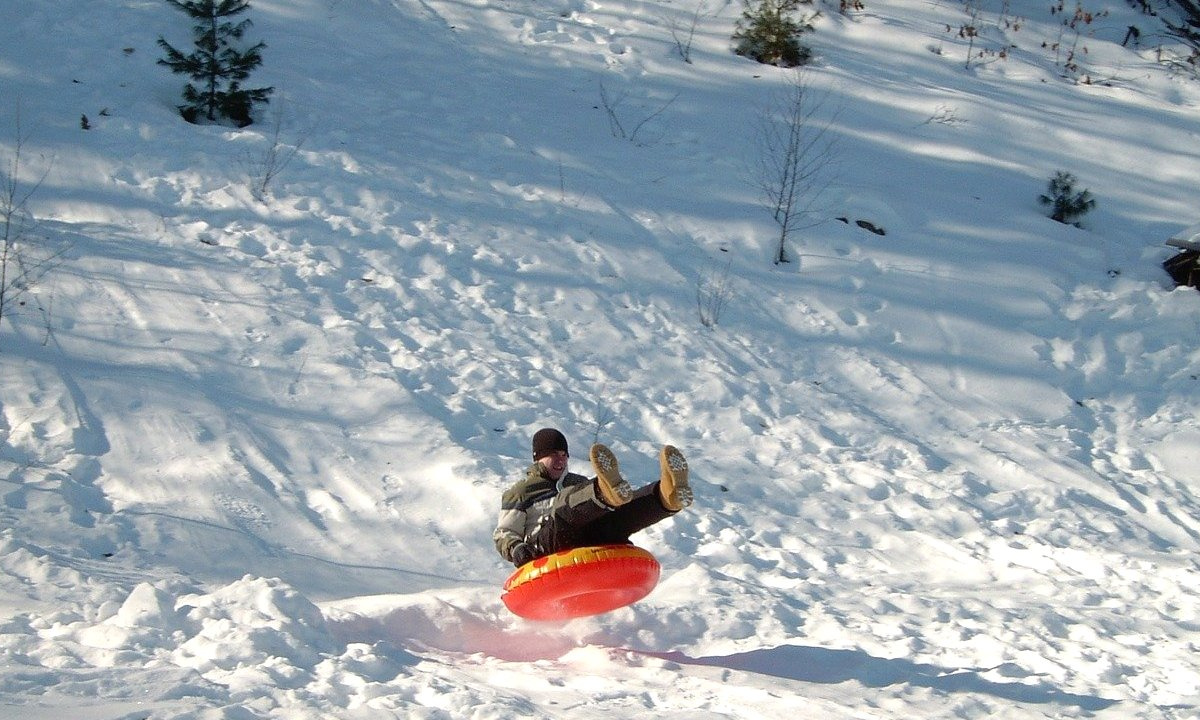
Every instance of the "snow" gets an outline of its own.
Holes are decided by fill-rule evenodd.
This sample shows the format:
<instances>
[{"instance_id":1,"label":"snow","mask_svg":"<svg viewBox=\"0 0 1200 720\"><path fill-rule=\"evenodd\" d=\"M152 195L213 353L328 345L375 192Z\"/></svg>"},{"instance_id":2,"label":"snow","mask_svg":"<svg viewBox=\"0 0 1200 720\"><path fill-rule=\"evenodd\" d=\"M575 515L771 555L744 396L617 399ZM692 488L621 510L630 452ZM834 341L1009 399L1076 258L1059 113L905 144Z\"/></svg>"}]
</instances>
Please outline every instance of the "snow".
<instances>
[{"instance_id":1,"label":"snow","mask_svg":"<svg viewBox=\"0 0 1200 720\"><path fill-rule=\"evenodd\" d=\"M255 80L276 90L259 123L243 129L184 124L174 109L183 80L158 65L157 36L187 43L186 17L158 0L10 3L0 6L0 151L29 197L26 253L50 269L0 326L0 715L15 720L326 718L1187 718L1200 714L1200 498L1197 494L1200 293L1172 286L1159 264L1174 252L1163 243L1196 221L1200 84L1156 64L1155 22L1116 2L1080 35L1082 69L1069 78L1044 43L1072 35L1037 2L983 9L980 47L1008 56L966 63L959 4L874 0L847 16L827 5L810 40L818 60L805 74L836 144L815 218L790 247L795 263L773 266L774 226L755 185L756 127L791 77L728 51L739 3L704 4L687 64L672 42L700 5L630 0L254 0L252 35L268 44ZM548 424L567 432L580 473L593 438L610 444L635 486L655 478L658 447L672 442L689 457L697 505L636 537L664 566L659 588L631 608L559 625L512 617L498 598L508 572L489 539L502 491L525 467L531 433ZM1098 201L1079 229L1048 220L1036 200L1056 170L1071 171ZM274 143L295 155L256 200L251 183ZM698 288L729 291L717 324L701 323ZM1119 45L1129 24L1142 28L1141 48Z\"/></svg>"}]
</instances>

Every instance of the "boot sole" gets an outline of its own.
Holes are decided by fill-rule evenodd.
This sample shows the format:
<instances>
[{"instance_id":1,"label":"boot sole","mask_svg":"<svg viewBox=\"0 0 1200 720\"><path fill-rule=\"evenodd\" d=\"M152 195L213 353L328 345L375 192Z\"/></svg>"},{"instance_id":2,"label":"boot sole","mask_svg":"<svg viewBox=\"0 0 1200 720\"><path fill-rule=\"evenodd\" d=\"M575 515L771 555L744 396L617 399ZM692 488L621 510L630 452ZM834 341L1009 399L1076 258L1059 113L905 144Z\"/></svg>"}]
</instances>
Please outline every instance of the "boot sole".
<instances>
[{"instance_id":1,"label":"boot sole","mask_svg":"<svg viewBox=\"0 0 1200 720\"><path fill-rule=\"evenodd\" d=\"M591 460L600 482L610 490L611 494L617 498L622 504L627 502L633 497L633 490L631 486L620 474L617 459L610 449L603 445L598 444L591 448Z\"/></svg>"},{"instance_id":2,"label":"boot sole","mask_svg":"<svg viewBox=\"0 0 1200 720\"><path fill-rule=\"evenodd\" d=\"M688 478L689 469L686 459L676 447L667 445L663 449L660 456L660 463L665 475L669 475L673 488L674 503L680 510L689 506L694 502L694 494L690 486Z\"/></svg>"}]
</instances>

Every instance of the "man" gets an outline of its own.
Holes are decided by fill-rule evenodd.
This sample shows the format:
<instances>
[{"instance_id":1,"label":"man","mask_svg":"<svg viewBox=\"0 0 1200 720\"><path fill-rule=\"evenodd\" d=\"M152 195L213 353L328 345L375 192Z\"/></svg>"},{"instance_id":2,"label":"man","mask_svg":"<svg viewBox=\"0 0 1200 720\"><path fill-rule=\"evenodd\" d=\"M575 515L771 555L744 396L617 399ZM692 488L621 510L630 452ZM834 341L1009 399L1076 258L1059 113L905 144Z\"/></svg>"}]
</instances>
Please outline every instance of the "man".
<instances>
[{"instance_id":1,"label":"man","mask_svg":"<svg viewBox=\"0 0 1200 720\"><path fill-rule=\"evenodd\" d=\"M517 566L551 553L587 545L628 544L630 535L673 515L693 502L693 493L688 483L688 464L682 453L673 446L665 446L660 453L661 476L659 480L635 491L621 476L617 460L609 448L601 444L592 445L589 455L597 477L591 479L568 471L569 451L566 437L556 428L542 428L532 438L533 464L527 469L524 477L503 493L498 523L493 536L499 554Z\"/></svg>"}]
</instances>

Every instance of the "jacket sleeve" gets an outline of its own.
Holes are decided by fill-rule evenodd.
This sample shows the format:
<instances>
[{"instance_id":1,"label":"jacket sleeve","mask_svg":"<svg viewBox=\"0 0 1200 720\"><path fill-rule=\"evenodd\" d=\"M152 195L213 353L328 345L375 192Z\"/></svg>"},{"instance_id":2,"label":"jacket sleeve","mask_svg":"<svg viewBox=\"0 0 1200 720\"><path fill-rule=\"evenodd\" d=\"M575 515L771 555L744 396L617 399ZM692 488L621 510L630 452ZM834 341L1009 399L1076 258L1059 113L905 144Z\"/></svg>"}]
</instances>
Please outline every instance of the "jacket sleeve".
<instances>
[{"instance_id":1,"label":"jacket sleeve","mask_svg":"<svg viewBox=\"0 0 1200 720\"><path fill-rule=\"evenodd\" d=\"M510 563L514 563L513 550L518 544L524 541L524 530L526 522L526 511L513 507L502 507L496 527L493 533L493 539L497 550L502 557Z\"/></svg>"},{"instance_id":2,"label":"jacket sleeve","mask_svg":"<svg viewBox=\"0 0 1200 720\"><path fill-rule=\"evenodd\" d=\"M526 496L531 480L531 476L528 471L525 477L505 491L501 499L501 507L496 526L493 533L493 539L498 553L509 562L514 562L513 551L516 546L525 541L525 532L527 525L527 514L528 504Z\"/></svg>"}]
</instances>

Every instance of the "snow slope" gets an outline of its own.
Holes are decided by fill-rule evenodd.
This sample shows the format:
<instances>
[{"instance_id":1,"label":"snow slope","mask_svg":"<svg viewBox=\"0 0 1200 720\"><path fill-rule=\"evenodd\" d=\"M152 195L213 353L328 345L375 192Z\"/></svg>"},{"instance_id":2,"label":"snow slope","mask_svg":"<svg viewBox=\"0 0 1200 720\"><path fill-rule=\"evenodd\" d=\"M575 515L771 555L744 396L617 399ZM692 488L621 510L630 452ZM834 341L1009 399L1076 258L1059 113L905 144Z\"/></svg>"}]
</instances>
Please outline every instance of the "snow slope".
<instances>
[{"instance_id":1,"label":"snow slope","mask_svg":"<svg viewBox=\"0 0 1200 720\"><path fill-rule=\"evenodd\" d=\"M1196 222L1200 83L1159 66L1154 22L1117 2L1077 35L1037 2L981 8L983 58L968 63L958 29L970 16L959 4L877 0L846 16L827 6L812 36L814 119L836 142L813 219L791 247L796 263L772 265L775 228L755 185L756 129L792 75L731 55L728 41L740 4L573 0L254 0L252 36L268 43L256 80L276 90L260 122L244 130L186 125L174 111L182 81L157 65L156 37L188 43L186 18L157 0L46 1L0 5L0 147L29 201L24 256L51 269L0 327L0 709L5 718L774 718L1188 718L1200 713L1200 499L1197 494L1200 294L1168 285L1163 240ZM634 482L652 480L661 443L681 446L692 464L697 506L637 538L663 562L663 582L645 601L608 615L559 625L519 621L498 600L508 568L490 546L499 494L525 466L531 432L547 424L566 430L581 473L593 438L611 444ZM1036 200L1055 171L1072 171L1099 201L1079 229L1048 220ZM251 188L272 148L296 153L257 200ZM697 296L727 299L715 327L704 327ZM671 36L685 40L693 15L698 21L687 64ZM1078 43L1081 68L1064 74L1065 43ZM1141 48L1119 45L1129 24L1142 26Z\"/></svg>"}]
</instances>

